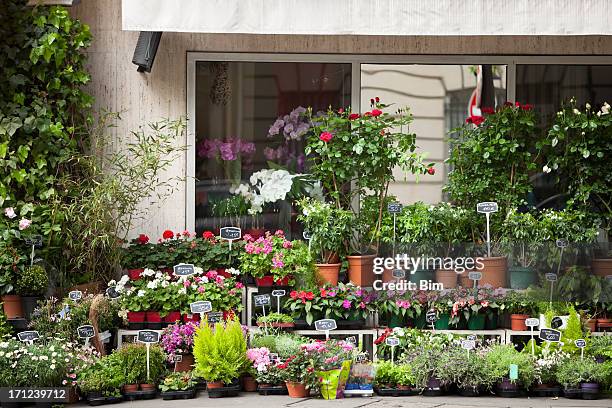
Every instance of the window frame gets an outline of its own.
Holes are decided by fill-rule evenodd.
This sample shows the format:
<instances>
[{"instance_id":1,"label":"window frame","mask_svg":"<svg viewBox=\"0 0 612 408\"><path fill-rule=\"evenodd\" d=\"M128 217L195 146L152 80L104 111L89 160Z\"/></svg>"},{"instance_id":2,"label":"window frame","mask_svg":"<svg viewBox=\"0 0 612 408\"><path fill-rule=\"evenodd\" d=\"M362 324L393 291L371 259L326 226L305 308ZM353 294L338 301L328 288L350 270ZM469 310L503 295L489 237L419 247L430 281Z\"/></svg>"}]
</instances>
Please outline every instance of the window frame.
<instances>
[{"instance_id":1,"label":"window frame","mask_svg":"<svg viewBox=\"0 0 612 408\"><path fill-rule=\"evenodd\" d=\"M185 229L191 231L195 230L195 183L191 181L195 180L195 119L195 99L196 63L200 61L247 62L275 62L336 63L351 64L351 107L356 111L361 111L361 64L407 64L468 65L506 65L506 81L507 100L514 103L516 94L516 71L517 65L612 65L612 56L515 56L493 55L379 55L333 54L243 53L187 52L186 75L186 106L187 118L185 188Z\"/></svg>"}]
</instances>

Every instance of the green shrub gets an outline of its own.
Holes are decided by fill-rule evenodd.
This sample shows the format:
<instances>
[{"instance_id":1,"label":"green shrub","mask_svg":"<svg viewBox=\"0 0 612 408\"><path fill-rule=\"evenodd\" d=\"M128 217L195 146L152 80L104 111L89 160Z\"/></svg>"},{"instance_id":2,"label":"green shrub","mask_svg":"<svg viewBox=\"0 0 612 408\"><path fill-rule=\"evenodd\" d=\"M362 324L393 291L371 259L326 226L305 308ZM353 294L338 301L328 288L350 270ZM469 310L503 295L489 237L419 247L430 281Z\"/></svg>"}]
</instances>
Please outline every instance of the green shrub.
<instances>
[{"instance_id":1,"label":"green shrub","mask_svg":"<svg viewBox=\"0 0 612 408\"><path fill-rule=\"evenodd\" d=\"M598 364L591 358L586 358L574 357L569 359L559 366L557 372L557 381L567 388L576 388L580 386L580 383L587 382L604 383L609 380L609 367L604 364Z\"/></svg>"},{"instance_id":2,"label":"green shrub","mask_svg":"<svg viewBox=\"0 0 612 408\"><path fill-rule=\"evenodd\" d=\"M165 364L166 357L163 351L159 345L154 345L150 346L149 355L149 364L150 374L147 379L146 359L147 357L147 350L145 344L127 344L115 352L112 356L117 359L123 370L126 384L147 383L157 383L164 373L166 369Z\"/></svg>"},{"instance_id":3,"label":"green shrub","mask_svg":"<svg viewBox=\"0 0 612 408\"><path fill-rule=\"evenodd\" d=\"M500 381L503 379L509 379L510 365L514 364L518 366L518 381L527 389L534 381L535 375L533 358L530 354L520 353L515 349L513 345L494 345L487 354L486 358L491 370L491 374L493 381Z\"/></svg>"},{"instance_id":4,"label":"green shrub","mask_svg":"<svg viewBox=\"0 0 612 408\"><path fill-rule=\"evenodd\" d=\"M47 274L44 268L39 265L34 265L24 269L24 270L19 276L16 283L16 293L22 296L43 296L47 290L49 282Z\"/></svg>"}]
</instances>

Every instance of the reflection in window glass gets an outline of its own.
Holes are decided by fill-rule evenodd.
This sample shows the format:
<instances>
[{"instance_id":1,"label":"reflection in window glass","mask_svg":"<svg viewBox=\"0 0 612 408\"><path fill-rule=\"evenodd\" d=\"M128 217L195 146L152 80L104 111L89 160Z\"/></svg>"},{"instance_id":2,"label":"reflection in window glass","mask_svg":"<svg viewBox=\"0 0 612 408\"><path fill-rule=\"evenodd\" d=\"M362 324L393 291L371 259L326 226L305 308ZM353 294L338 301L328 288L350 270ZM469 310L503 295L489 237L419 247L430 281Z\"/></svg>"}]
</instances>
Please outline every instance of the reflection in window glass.
<instances>
[{"instance_id":1,"label":"reflection in window glass","mask_svg":"<svg viewBox=\"0 0 612 408\"><path fill-rule=\"evenodd\" d=\"M285 169L293 174L306 172L303 137L309 126L298 115L307 107L317 110L350 105L351 64L319 63L203 62L196 62L195 128L196 132L195 159L196 231L215 230L224 225L238 225L246 232L257 235L264 230L284 229L288 234L295 225L293 210L287 199L274 202L258 202L248 210L240 191L247 195L246 186L254 181L253 174L266 175L258 172L264 169ZM283 178L274 183L275 193L281 194L289 179Z\"/></svg>"},{"instance_id":2,"label":"reflection in window glass","mask_svg":"<svg viewBox=\"0 0 612 408\"><path fill-rule=\"evenodd\" d=\"M415 177L409 176L405 179L400 173L396 174L396 182L390 186L390 193L398 197L401 202L408 203L419 201L436 203L442 200L442 187L445 181L447 169L442 164L447 157L448 147L446 140L448 131L463 124L468 115L480 115L479 104L479 97L483 97L483 106L498 106L506 102L506 66L430 65L394 65L362 64L361 69L361 105L363 110L369 106L370 99L377 96L387 103L394 103L400 106L408 106L415 117L411 129L417 136L417 143L422 151L429 152L428 161L436 163L436 176L421 178L417 184Z\"/></svg>"}]
</instances>

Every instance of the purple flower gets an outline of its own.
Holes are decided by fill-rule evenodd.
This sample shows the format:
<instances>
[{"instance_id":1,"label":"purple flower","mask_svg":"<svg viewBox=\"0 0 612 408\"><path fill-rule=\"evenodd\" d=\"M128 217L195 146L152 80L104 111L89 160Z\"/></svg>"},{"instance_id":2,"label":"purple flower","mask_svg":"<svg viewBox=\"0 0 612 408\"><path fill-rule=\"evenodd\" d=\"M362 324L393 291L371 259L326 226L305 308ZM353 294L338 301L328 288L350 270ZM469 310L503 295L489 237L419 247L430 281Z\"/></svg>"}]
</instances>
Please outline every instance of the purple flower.
<instances>
[{"instance_id":1,"label":"purple flower","mask_svg":"<svg viewBox=\"0 0 612 408\"><path fill-rule=\"evenodd\" d=\"M345 299L342 304L342 307L346 309L350 309L352 304L351 305L351 301L347 299Z\"/></svg>"},{"instance_id":2,"label":"purple flower","mask_svg":"<svg viewBox=\"0 0 612 408\"><path fill-rule=\"evenodd\" d=\"M236 155L233 149L234 148L234 144L230 142L225 142L220 144L219 150L221 157L222 160L227 161L232 161L236 159Z\"/></svg>"},{"instance_id":3,"label":"purple flower","mask_svg":"<svg viewBox=\"0 0 612 408\"><path fill-rule=\"evenodd\" d=\"M240 145L240 150L241 154L249 155L254 153L256 149L255 144L251 142L246 142L242 141Z\"/></svg>"},{"instance_id":4,"label":"purple flower","mask_svg":"<svg viewBox=\"0 0 612 408\"><path fill-rule=\"evenodd\" d=\"M272 161L276 159L276 150L272 148L268 147L265 147L263 151L264 155L265 156L267 160Z\"/></svg>"}]
</instances>

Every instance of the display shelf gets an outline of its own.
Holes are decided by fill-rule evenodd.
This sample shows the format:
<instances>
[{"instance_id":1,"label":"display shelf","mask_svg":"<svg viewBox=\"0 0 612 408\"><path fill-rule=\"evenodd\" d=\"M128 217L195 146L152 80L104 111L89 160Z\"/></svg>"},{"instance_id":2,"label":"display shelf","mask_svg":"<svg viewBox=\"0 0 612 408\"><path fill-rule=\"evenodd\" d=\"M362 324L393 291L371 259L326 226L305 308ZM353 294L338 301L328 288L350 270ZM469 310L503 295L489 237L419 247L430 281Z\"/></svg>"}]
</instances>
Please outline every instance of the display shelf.
<instances>
[{"instance_id":1,"label":"display shelf","mask_svg":"<svg viewBox=\"0 0 612 408\"><path fill-rule=\"evenodd\" d=\"M502 343L506 343L506 329L484 330L452 330L454 329L443 330L421 329L425 331L437 333L447 333L451 334L464 335L466 336L471 335L484 336L499 337Z\"/></svg>"},{"instance_id":2,"label":"display shelf","mask_svg":"<svg viewBox=\"0 0 612 408\"><path fill-rule=\"evenodd\" d=\"M524 336L531 336L532 332L530 330L524 331L518 331L514 330L506 329L506 338L505 342L507 343L511 343L513 337ZM612 332L590 332L591 336L603 336L608 335L612 336ZM539 329L533 331L534 338L538 338L539 330Z\"/></svg>"},{"instance_id":3,"label":"display shelf","mask_svg":"<svg viewBox=\"0 0 612 408\"><path fill-rule=\"evenodd\" d=\"M117 332L117 349L121 348L123 343L123 338L128 336L132 336L136 337L138 334L139 330L118 329ZM162 330L157 330L145 329L148 331L154 331L160 333L160 337L161 336Z\"/></svg>"}]
</instances>

